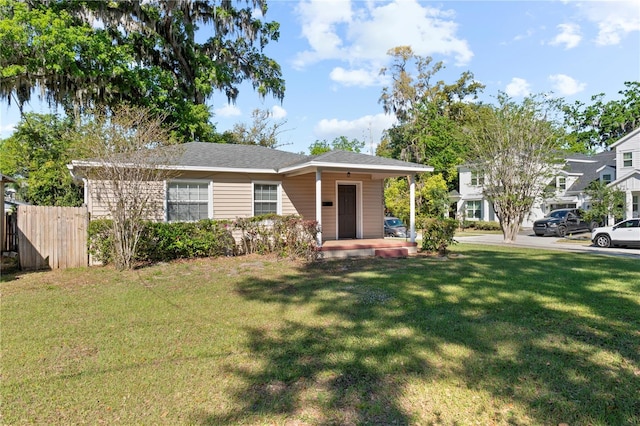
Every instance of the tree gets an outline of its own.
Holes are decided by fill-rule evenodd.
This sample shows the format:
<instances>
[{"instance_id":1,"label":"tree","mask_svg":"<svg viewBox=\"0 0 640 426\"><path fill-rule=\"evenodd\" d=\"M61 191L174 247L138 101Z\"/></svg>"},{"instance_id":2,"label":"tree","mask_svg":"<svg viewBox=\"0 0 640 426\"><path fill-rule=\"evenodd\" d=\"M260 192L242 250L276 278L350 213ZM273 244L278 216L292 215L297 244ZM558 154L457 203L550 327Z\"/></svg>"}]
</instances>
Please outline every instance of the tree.
<instances>
[{"instance_id":1,"label":"tree","mask_svg":"<svg viewBox=\"0 0 640 426\"><path fill-rule=\"evenodd\" d=\"M625 213L625 196L624 192L617 188L609 187L606 183L599 181L594 181L589 186L586 191L591 201L591 206L585 213L585 220L589 222L594 221L602 225L609 224L609 218L623 218Z\"/></svg>"},{"instance_id":2,"label":"tree","mask_svg":"<svg viewBox=\"0 0 640 426\"><path fill-rule=\"evenodd\" d=\"M624 82L626 89L617 92L624 97L619 100L614 100L604 103L604 92L591 97L592 105L586 105L582 102L577 101L572 105L564 104L563 109L565 117L565 124L571 129L574 134L570 149L577 152L592 152L599 148L608 148L611 144L636 128L640 125L640 82Z\"/></svg>"},{"instance_id":3,"label":"tree","mask_svg":"<svg viewBox=\"0 0 640 426\"><path fill-rule=\"evenodd\" d=\"M461 74L458 80L451 84L447 84L442 80L434 82L434 76L445 67L442 62L433 63L433 58L415 55L409 46L400 46L389 50L388 54L393 57L393 63L390 69L385 68L381 69L382 74L390 73L392 78L392 86L384 87L379 101L383 106L384 112L396 114L397 124L387 131L386 138L378 147L377 154L383 156L432 165L436 173L441 173L452 190L456 186L457 168L464 158L465 143L460 130L465 124L468 110L475 108L472 102L485 87L481 84L475 81L472 73L467 71Z\"/></svg>"},{"instance_id":4,"label":"tree","mask_svg":"<svg viewBox=\"0 0 640 426\"><path fill-rule=\"evenodd\" d=\"M174 146L170 130L164 127L164 117L151 114L147 109L123 105L108 113L100 109L73 134L73 140L76 141L77 155L85 160L73 162L75 173L80 174L87 178L100 198L96 202L101 203L112 220L111 236L114 240L114 263L118 269L131 268L146 220L155 219L158 211L162 211L162 182L171 177L173 172L158 166L172 163L172 159L180 154L179 146Z\"/></svg>"},{"instance_id":5,"label":"tree","mask_svg":"<svg viewBox=\"0 0 640 426\"><path fill-rule=\"evenodd\" d=\"M248 79L261 96L270 95L283 99L285 89L279 64L262 53L263 47L279 38L279 23L265 21L256 10L263 16L267 12L266 0L246 0L244 8L237 7L230 1L217 2L158 0L143 2L136 0L123 1L45 0L0 0L0 93L9 103L14 98L20 107L30 99L35 89L39 88L49 102L61 105L67 114L78 117L84 109L99 105L113 107L122 102L144 106L153 113L163 113L181 140L212 140L215 128L209 123L211 113L205 103L215 91L223 91L232 102L238 97L240 83ZM201 41L203 34L210 34L209 38Z\"/></svg>"},{"instance_id":6,"label":"tree","mask_svg":"<svg viewBox=\"0 0 640 426\"><path fill-rule=\"evenodd\" d=\"M564 142L564 135L559 125L549 119L558 108L556 102L551 99L540 96L526 97L522 104L518 104L502 93L498 98L498 106L486 106L478 110L472 124L465 129L468 140L467 159L469 164L484 175L484 195L492 202L503 233L505 242L510 243L515 241L522 221L528 213L535 199L540 196L549 180L553 175L561 158L560 149Z\"/></svg>"},{"instance_id":7,"label":"tree","mask_svg":"<svg viewBox=\"0 0 640 426\"><path fill-rule=\"evenodd\" d=\"M0 141L0 170L4 173L18 178L18 198L35 205L60 206L80 206L83 200L82 193L82 188L73 181L66 166L72 159L69 152L70 142L65 135L73 125L69 119L60 119L57 115L28 113L23 116L14 133L8 138Z\"/></svg>"},{"instance_id":8,"label":"tree","mask_svg":"<svg viewBox=\"0 0 640 426\"><path fill-rule=\"evenodd\" d=\"M232 136L230 139L232 143L251 145L258 145L270 148L277 148L281 145L278 139L279 135L285 131L283 127L287 124L286 120L282 119L272 122L271 120L272 114L267 110L255 109L252 113L253 123L249 126L243 123L236 124L231 132Z\"/></svg>"},{"instance_id":9,"label":"tree","mask_svg":"<svg viewBox=\"0 0 640 426\"><path fill-rule=\"evenodd\" d=\"M317 140L309 146L309 151L311 155L317 155L334 150L350 151L359 153L366 143L355 138L350 140L345 136L336 137L330 144L327 140Z\"/></svg>"},{"instance_id":10,"label":"tree","mask_svg":"<svg viewBox=\"0 0 640 426\"><path fill-rule=\"evenodd\" d=\"M416 214L420 220L427 218L443 218L448 210L449 200L449 194L445 180L440 174L429 175L425 174L420 174L416 176ZM409 185L406 178L390 178L385 181L384 191L385 207L388 213L402 219L406 224L409 220L410 210L410 200Z\"/></svg>"}]
</instances>

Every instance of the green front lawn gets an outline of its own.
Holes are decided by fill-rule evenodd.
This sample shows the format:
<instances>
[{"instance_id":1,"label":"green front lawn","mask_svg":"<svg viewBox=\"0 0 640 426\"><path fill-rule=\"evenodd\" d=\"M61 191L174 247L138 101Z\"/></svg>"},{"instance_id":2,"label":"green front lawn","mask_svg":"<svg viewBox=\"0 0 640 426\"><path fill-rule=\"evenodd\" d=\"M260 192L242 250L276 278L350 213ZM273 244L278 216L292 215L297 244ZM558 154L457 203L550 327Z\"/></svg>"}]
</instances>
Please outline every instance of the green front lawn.
<instances>
[{"instance_id":1,"label":"green front lawn","mask_svg":"<svg viewBox=\"0 0 640 426\"><path fill-rule=\"evenodd\" d=\"M108 267L7 275L1 284L1 424L324 424L413 424L420 425L517 424L622 425L640 424L640 261L631 259L464 244L453 246L450 260L421 256L400 260L344 260L310 266L271 257L245 257L175 262L119 273Z\"/></svg>"}]
</instances>

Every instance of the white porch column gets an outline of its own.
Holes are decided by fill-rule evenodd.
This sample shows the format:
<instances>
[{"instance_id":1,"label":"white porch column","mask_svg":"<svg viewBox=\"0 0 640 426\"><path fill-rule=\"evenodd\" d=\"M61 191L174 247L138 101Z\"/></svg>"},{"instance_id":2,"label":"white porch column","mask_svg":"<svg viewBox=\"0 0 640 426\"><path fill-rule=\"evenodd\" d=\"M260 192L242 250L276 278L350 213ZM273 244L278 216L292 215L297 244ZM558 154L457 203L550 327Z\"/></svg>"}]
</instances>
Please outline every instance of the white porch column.
<instances>
[{"instance_id":1,"label":"white porch column","mask_svg":"<svg viewBox=\"0 0 640 426\"><path fill-rule=\"evenodd\" d=\"M414 243L416 239L415 220L415 175L408 176L410 187L410 242Z\"/></svg>"},{"instance_id":2,"label":"white porch column","mask_svg":"<svg viewBox=\"0 0 640 426\"><path fill-rule=\"evenodd\" d=\"M625 192L625 218L623 219L629 219L633 218L633 200L632 191L628 188Z\"/></svg>"},{"instance_id":3,"label":"white porch column","mask_svg":"<svg viewBox=\"0 0 640 426\"><path fill-rule=\"evenodd\" d=\"M319 168L316 172L316 183L315 187L316 203L316 220L318 224L317 245L318 247L322 247L322 172Z\"/></svg>"}]
</instances>

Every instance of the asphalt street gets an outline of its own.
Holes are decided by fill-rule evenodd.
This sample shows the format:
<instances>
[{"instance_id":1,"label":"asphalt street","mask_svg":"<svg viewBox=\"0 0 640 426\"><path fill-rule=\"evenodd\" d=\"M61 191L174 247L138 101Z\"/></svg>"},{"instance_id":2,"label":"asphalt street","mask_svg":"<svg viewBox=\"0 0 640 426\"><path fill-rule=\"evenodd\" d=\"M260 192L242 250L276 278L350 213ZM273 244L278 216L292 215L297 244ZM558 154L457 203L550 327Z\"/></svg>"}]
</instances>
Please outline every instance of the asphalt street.
<instances>
[{"instance_id":1,"label":"asphalt street","mask_svg":"<svg viewBox=\"0 0 640 426\"><path fill-rule=\"evenodd\" d=\"M622 248L601 248L594 246L588 238L591 238L589 233L575 235L576 239L552 237L538 237L530 230L522 230L513 244L509 244L503 243L503 234L487 234L471 236L456 236L455 240L461 243L469 243L523 247L564 251L577 252L587 252L602 255L628 257L640 259L640 249Z\"/></svg>"}]
</instances>

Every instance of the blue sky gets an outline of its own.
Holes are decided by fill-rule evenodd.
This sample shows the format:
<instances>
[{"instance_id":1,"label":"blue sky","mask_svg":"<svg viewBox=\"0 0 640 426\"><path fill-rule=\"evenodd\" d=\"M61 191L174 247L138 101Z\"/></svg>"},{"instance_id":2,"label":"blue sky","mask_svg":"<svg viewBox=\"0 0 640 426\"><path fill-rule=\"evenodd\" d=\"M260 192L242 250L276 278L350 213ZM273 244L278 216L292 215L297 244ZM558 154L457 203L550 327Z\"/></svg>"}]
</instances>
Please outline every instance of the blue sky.
<instances>
[{"instance_id":1,"label":"blue sky","mask_svg":"<svg viewBox=\"0 0 640 426\"><path fill-rule=\"evenodd\" d=\"M415 0L371 1L326 0L270 0L266 19L281 23L280 40L267 46L265 53L281 65L287 89L283 103L269 97L261 99L248 84L242 86L236 104L230 106L222 93L209 101L218 131L230 129L238 122L251 123L251 111L257 108L272 110L274 120L285 121L280 138L283 150L304 153L317 138L331 140L342 135L366 141L366 152L372 151L379 141L382 131L394 123L393 117L384 114L378 99L384 86L390 84L378 71L389 64L388 49L409 44L415 53L444 62L445 67L434 78L451 84L465 71L472 71L476 80L486 85L482 100L489 102L502 90L518 100L529 94L550 92L571 102L580 101L590 104L591 95L605 92L605 100L618 99L625 81L640 81L640 0L614 1L452 1L429 2ZM19 119L15 110L4 103L0 105L0 137L7 137ZM31 110L48 113L48 108L32 99Z\"/></svg>"}]
</instances>

